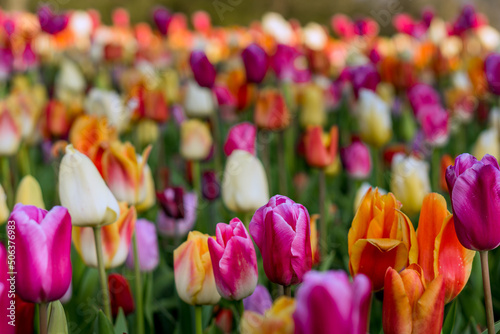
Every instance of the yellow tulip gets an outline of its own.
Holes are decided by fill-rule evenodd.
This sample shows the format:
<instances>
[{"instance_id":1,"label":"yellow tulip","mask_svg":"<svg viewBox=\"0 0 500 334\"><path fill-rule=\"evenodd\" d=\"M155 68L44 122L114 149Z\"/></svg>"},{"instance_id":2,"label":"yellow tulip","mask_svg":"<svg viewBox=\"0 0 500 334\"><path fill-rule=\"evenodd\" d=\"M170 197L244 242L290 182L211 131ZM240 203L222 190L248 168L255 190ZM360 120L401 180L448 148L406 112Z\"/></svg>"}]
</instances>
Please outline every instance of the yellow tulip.
<instances>
[{"instance_id":1,"label":"yellow tulip","mask_svg":"<svg viewBox=\"0 0 500 334\"><path fill-rule=\"evenodd\" d=\"M30 175L26 175L21 181L18 186L16 194L15 203L21 203L25 205L33 205L39 208L45 209L41 188L38 182L34 177Z\"/></svg>"}]
</instances>

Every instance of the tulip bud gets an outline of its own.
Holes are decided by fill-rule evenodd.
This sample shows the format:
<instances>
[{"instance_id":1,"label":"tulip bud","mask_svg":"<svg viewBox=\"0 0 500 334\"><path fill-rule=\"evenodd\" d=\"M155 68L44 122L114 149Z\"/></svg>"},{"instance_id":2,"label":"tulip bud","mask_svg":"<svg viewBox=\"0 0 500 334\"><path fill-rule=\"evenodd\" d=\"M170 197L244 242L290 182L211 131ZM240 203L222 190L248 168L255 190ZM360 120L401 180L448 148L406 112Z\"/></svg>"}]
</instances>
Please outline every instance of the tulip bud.
<instances>
[{"instance_id":1,"label":"tulip bud","mask_svg":"<svg viewBox=\"0 0 500 334\"><path fill-rule=\"evenodd\" d=\"M310 236L311 244L311 250L313 258L312 266L313 265L314 266L320 262L319 241L319 233L317 229L317 221L321 215L317 214L313 214L311 217L310 224L310 228L311 232Z\"/></svg>"},{"instance_id":2,"label":"tulip bud","mask_svg":"<svg viewBox=\"0 0 500 334\"><path fill-rule=\"evenodd\" d=\"M47 313L48 321L47 334L68 334L68 329L65 311L60 301L57 300L50 303L48 307Z\"/></svg>"},{"instance_id":3,"label":"tulip bud","mask_svg":"<svg viewBox=\"0 0 500 334\"><path fill-rule=\"evenodd\" d=\"M137 244L137 248L140 270L143 272L149 272L154 270L158 266L159 260L159 256L158 241L156 232L156 228L154 224L145 219L138 219L136 223L136 229L135 229ZM127 268L134 269L134 252L132 243L129 247L128 255L126 261Z\"/></svg>"},{"instance_id":4,"label":"tulip bud","mask_svg":"<svg viewBox=\"0 0 500 334\"><path fill-rule=\"evenodd\" d=\"M215 67L211 64L206 55L203 51L193 51L190 56L189 62L195 79L199 86L207 88L212 88L215 82L216 72Z\"/></svg>"},{"instance_id":5,"label":"tulip bud","mask_svg":"<svg viewBox=\"0 0 500 334\"><path fill-rule=\"evenodd\" d=\"M231 210L237 212L253 212L268 201L269 197L269 192L266 174L261 162L254 155L242 150L234 150L227 160L224 172L222 187L222 196L224 204Z\"/></svg>"},{"instance_id":6,"label":"tulip bud","mask_svg":"<svg viewBox=\"0 0 500 334\"><path fill-rule=\"evenodd\" d=\"M461 244L468 249L483 251L497 248L500 244L500 231L497 218L500 213L500 196L496 190L500 182L500 169L497 161L493 156L486 154L480 162L472 155L465 153L458 156L455 160L455 165L447 168L446 177L453 210L456 233Z\"/></svg>"},{"instance_id":7,"label":"tulip bud","mask_svg":"<svg viewBox=\"0 0 500 334\"><path fill-rule=\"evenodd\" d=\"M212 147L213 140L208 125L202 121L194 119L184 121L181 125L180 152L183 157L188 160L202 160L208 157L209 154Z\"/></svg>"},{"instance_id":8,"label":"tulip bud","mask_svg":"<svg viewBox=\"0 0 500 334\"><path fill-rule=\"evenodd\" d=\"M245 69L247 82L254 83L258 84L262 82L267 72L268 66L268 56L265 50L257 44L252 43L243 50L241 55Z\"/></svg>"},{"instance_id":9,"label":"tulip bud","mask_svg":"<svg viewBox=\"0 0 500 334\"><path fill-rule=\"evenodd\" d=\"M144 118L137 123L136 134L137 142L140 147L146 147L146 146L154 143L158 140L159 134L159 128L157 123L153 120Z\"/></svg>"},{"instance_id":10,"label":"tulip bud","mask_svg":"<svg viewBox=\"0 0 500 334\"><path fill-rule=\"evenodd\" d=\"M66 208L57 206L48 211L29 205L17 204L11 214L9 221L14 221L14 225L8 224L7 231L14 227L14 240L16 248L16 259L15 268L17 273L16 280L16 292L23 300L35 303L47 302L59 299L64 295L71 282L72 268L70 259L71 243L71 218Z\"/></svg>"},{"instance_id":11,"label":"tulip bud","mask_svg":"<svg viewBox=\"0 0 500 334\"><path fill-rule=\"evenodd\" d=\"M257 285L254 291L250 296L246 297L243 301L245 311L251 311L259 314L264 315L266 311L272 307L272 299L270 294L266 287L262 285Z\"/></svg>"},{"instance_id":12,"label":"tulip bud","mask_svg":"<svg viewBox=\"0 0 500 334\"><path fill-rule=\"evenodd\" d=\"M69 20L69 16L65 13L59 14L54 13L48 5L42 5L38 10L37 14L41 29L45 32L49 34L54 35L60 32L65 29L67 25Z\"/></svg>"},{"instance_id":13,"label":"tulip bud","mask_svg":"<svg viewBox=\"0 0 500 334\"><path fill-rule=\"evenodd\" d=\"M349 176L355 179L364 179L368 177L371 172L372 164L371 157L369 149L363 142L359 141L353 141L349 146L342 149L341 152L342 161L345 169Z\"/></svg>"},{"instance_id":14,"label":"tulip bud","mask_svg":"<svg viewBox=\"0 0 500 334\"><path fill-rule=\"evenodd\" d=\"M444 145L448 141L449 131L449 114L441 106L437 105L427 105L429 106L422 107L419 112L419 122L421 123L424 136L426 141L432 145L440 147Z\"/></svg>"},{"instance_id":15,"label":"tulip bud","mask_svg":"<svg viewBox=\"0 0 500 334\"><path fill-rule=\"evenodd\" d=\"M246 151L255 156L256 135L257 131L256 127L252 124L247 122L243 122L234 126L229 130L226 141L224 145L224 151L226 156L230 156L233 151L237 149Z\"/></svg>"},{"instance_id":16,"label":"tulip bud","mask_svg":"<svg viewBox=\"0 0 500 334\"><path fill-rule=\"evenodd\" d=\"M364 90L372 91L372 92L376 91L376 87L380 81L380 77L377 70L373 64L368 63L368 64L348 68L348 72L355 96L357 97L361 97L361 92Z\"/></svg>"},{"instance_id":17,"label":"tulip bud","mask_svg":"<svg viewBox=\"0 0 500 334\"><path fill-rule=\"evenodd\" d=\"M187 240L174 250L174 272L176 288L179 297L185 302L192 305L216 304L220 300L220 296L217 291L211 259L208 247L208 241L209 235L195 231L189 233Z\"/></svg>"},{"instance_id":18,"label":"tulip bud","mask_svg":"<svg viewBox=\"0 0 500 334\"><path fill-rule=\"evenodd\" d=\"M134 300L131 291L130 286L126 278L119 274L113 273L108 276L108 285L110 296L111 309L113 317L117 316L120 308L122 308L125 316L131 313L135 310Z\"/></svg>"},{"instance_id":19,"label":"tulip bud","mask_svg":"<svg viewBox=\"0 0 500 334\"><path fill-rule=\"evenodd\" d=\"M338 140L338 129L336 126L332 126L329 135L324 134L321 127L317 126L307 128L304 138L304 142L306 158L307 163L311 166L319 168L325 168L333 163L337 154Z\"/></svg>"},{"instance_id":20,"label":"tulip bud","mask_svg":"<svg viewBox=\"0 0 500 334\"><path fill-rule=\"evenodd\" d=\"M6 222L7 218L8 218L10 213L8 208L7 205L7 197L4 190L2 186L0 184L0 225L1 225Z\"/></svg>"},{"instance_id":21,"label":"tulip bud","mask_svg":"<svg viewBox=\"0 0 500 334\"><path fill-rule=\"evenodd\" d=\"M268 88L260 91L254 113L254 123L260 128L268 130L281 130L287 127L290 123L290 114L285 102L284 97L275 89Z\"/></svg>"},{"instance_id":22,"label":"tulip bud","mask_svg":"<svg viewBox=\"0 0 500 334\"><path fill-rule=\"evenodd\" d=\"M22 136L21 129L14 118L12 113L8 110L6 106L0 103L0 156L10 156L14 154L18 151Z\"/></svg>"},{"instance_id":23,"label":"tulip bud","mask_svg":"<svg viewBox=\"0 0 500 334\"><path fill-rule=\"evenodd\" d=\"M160 195L158 199L163 210L159 210L157 219L158 231L163 235L170 237L183 237L193 228L196 218L196 212L198 201L195 193L184 193L175 188L167 188L164 192L164 197Z\"/></svg>"},{"instance_id":24,"label":"tulip bud","mask_svg":"<svg viewBox=\"0 0 500 334\"><path fill-rule=\"evenodd\" d=\"M103 90L96 88L92 88L86 96L84 103L84 107L87 114L106 117L110 125L115 127L121 133L128 125L131 115L125 107L120 95L116 92Z\"/></svg>"},{"instance_id":25,"label":"tulip bud","mask_svg":"<svg viewBox=\"0 0 500 334\"><path fill-rule=\"evenodd\" d=\"M500 95L500 54L496 53L492 53L487 56L484 62L484 68L486 76L486 80L488 84L488 87L491 92L496 95Z\"/></svg>"},{"instance_id":26,"label":"tulip bud","mask_svg":"<svg viewBox=\"0 0 500 334\"><path fill-rule=\"evenodd\" d=\"M159 6L154 9L153 14L153 20L155 23L158 29L163 36L167 36L169 26L172 19L172 15L166 8Z\"/></svg>"},{"instance_id":27,"label":"tulip bud","mask_svg":"<svg viewBox=\"0 0 500 334\"><path fill-rule=\"evenodd\" d=\"M390 188L398 200L400 200L403 205L402 210L409 214L414 214L420 211L425 195L431 192L429 176L429 167L427 162L418 159L412 156L405 157L405 154L396 154L392 161L391 181Z\"/></svg>"},{"instance_id":28,"label":"tulip bud","mask_svg":"<svg viewBox=\"0 0 500 334\"><path fill-rule=\"evenodd\" d=\"M241 333L256 334L272 334L277 333L286 334L290 334L294 333L294 322L292 316L296 307L296 303L294 299L284 296L282 296L275 300L273 305L263 316L257 313L250 311L245 311L241 320L241 326L240 324Z\"/></svg>"},{"instance_id":29,"label":"tulip bud","mask_svg":"<svg viewBox=\"0 0 500 334\"><path fill-rule=\"evenodd\" d=\"M324 94L323 90L320 86L311 83L307 85L304 89L302 99L302 108L300 112L300 124L305 127L306 126L323 126L326 120L325 104L324 99Z\"/></svg>"},{"instance_id":30,"label":"tulip bud","mask_svg":"<svg viewBox=\"0 0 500 334\"><path fill-rule=\"evenodd\" d=\"M255 289L258 278L257 260L253 242L244 225L238 218L233 218L229 224L221 223L217 224L216 229L216 240L209 238L208 243L217 290L222 297L229 300L240 300L250 295Z\"/></svg>"},{"instance_id":31,"label":"tulip bud","mask_svg":"<svg viewBox=\"0 0 500 334\"><path fill-rule=\"evenodd\" d=\"M473 155L479 158L483 157L487 154L493 155L496 159L500 158L500 146L498 138L498 131L494 128L489 128L491 129L484 130L480 133L478 138L476 142L473 147L472 151Z\"/></svg>"},{"instance_id":32,"label":"tulip bud","mask_svg":"<svg viewBox=\"0 0 500 334\"><path fill-rule=\"evenodd\" d=\"M369 90L361 89L359 94L358 119L361 139L365 142L376 147L380 147L387 143L392 138L392 121L389 106L375 93Z\"/></svg>"},{"instance_id":33,"label":"tulip bud","mask_svg":"<svg viewBox=\"0 0 500 334\"><path fill-rule=\"evenodd\" d=\"M179 96L179 77L178 72L174 69L169 68L165 70L164 77L164 94L167 100L170 105L178 102Z\"/></svg>"},{"instance_id":34,"label":"tulip bud","mask_svg":"<svg viewBox=\"0 0 500 334\"><path fill-rule=\"evenodd\" d=\"M203 87L198 86L195 82L189 81L187 85L184 100L184 106L186 113L189 117L198 117L203 118L208 117L214 113L215 107L215 102L211 90Z\"/></svg>"},{"instance_id":35,"label":"tulip bud","mask_svg":"<svg viewBox=\"0 0 500 334\"><path fill-rule=\"evenodd\" d=\"M59 195L62 205L67 208L70 213L73 225L78 226L101 226L110 224L118 218L120 210L117 201L105 183L95 166L90 159L78 151L74 149L72 145L66 146L66 153L61 162L59 174Z\"/></svg>"},{"instance_id":36,"label":"tulip bud","mask_svg":"<svg viewBox=\"0 0 500 334\"><path fill-rule=\"evenodd\" d=\"M114 268L123 264L127 257L137 217L135 208L132 206L128 208L126 203L120 202L120 215L117 220L113 223L102 227L102 239L103 259L105 268ZM92 227L80 227L74 226L72 232L73 242L76 249L85 264L92 267L98 267L95 244L94 231Z\"/></svg>"},{"instance_id":37,"label":"tulip bud","mask_svg":"<svg viewBox=\"0 0 500 334\"><path fill-rule=\"evenodd\" d=\"M16 194L15 203L21 203L25 205L33 205L38 207L42 209L45 209L41 188L38 182L34 177L30 175L26 175L21 181L18 186Z\"/></svg>"},{"instance_id":38,"label":"tulip bud","mask_svg":"<svg viewBox=\"0 0 500 334\"><path fill-rule=\"evenodd\" d=\"M264 268L267 278L274 283L286 286L301 283L304 275L307 271L311 270L312 264L312 254L310 238L310 218L307 209L302 205L294 202L286 196L276 195L271 198L268 203L257 210L252 218L249 227L250 232L263 257ZM300 248L295 247L300 244Z\"/></svg>"},{"instance_id":39,"label":"tulip bud","mask_svg":"<svg viewBox=\"0 0 500 334\"><path fill-rule=\"evenodd\" d=\"M202 175L202 194L205 199L209 201L213 201L220 197L220 185L217 176L214 171L205 171Z\"/></svg>"},{"instance_id":40,"label":"tulip bud","mask_svg":"<svg viewBox=\"0 0 500 334\"><path fill-rule=\"evenodd\" d=\"M304 281L296 294L297 306L293 316L295 323L295 333L304 334L310 334L324 332L330 333L361 334L367 333L371 299L371 282L364 274L356 275L352 284L344 271L331 271L323 272L311 271L304 276Z\"/></svg>"},{"instance_id":41,"label":"tulip bud","mask_svg":"<svg viewBox=\"0 0 500 334\"><path fill-rule=\"evenodd\" d=\"M310 81L311 74L307 66L306 59L304 55L294 47L284 44L278 44L275 53L271 58L270 64L277 77L281 81L287 82L291 81L299 83Z\"/></svg>"}]
</instances>

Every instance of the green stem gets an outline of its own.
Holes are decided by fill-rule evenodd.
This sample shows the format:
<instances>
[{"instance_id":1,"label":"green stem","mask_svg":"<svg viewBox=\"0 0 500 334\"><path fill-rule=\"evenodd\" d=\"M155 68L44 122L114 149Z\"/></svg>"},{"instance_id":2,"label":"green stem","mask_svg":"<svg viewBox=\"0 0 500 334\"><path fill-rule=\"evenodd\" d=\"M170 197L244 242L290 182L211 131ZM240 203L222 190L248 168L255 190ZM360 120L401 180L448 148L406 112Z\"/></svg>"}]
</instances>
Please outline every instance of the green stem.
<instances>
[{"instance_id":1,"label":"green stem","mask_svg":"<svg viewBox=\"0 0 500 334\"><path fill-rule=\"evenodd\" d=\"M243 222L245 226L248 230L249 227L249 224L253 216L253 213L251 212L246 212L245 214L244 212L243 220L244 218Z\"/></svg>"},{"instance_id":2,"label":"green stem","mask_svg":"<svg viewBox=\"0 0 500 334\"><path fill-rule=\"evenodd\" d=\"M438 192L439 188L440 180L440 153L439 148L435 147L432 152L431 164L432 176L432 187L433 191Z\"/></svg>"},{"instance_id":3,"label":"green stem","mask_svg":"<svg viewBox=\"0 0 500 334\"><path fill-rule=\"evenodd\" d=\"M199 161L193 159L192 164L192 169L193 185L196 192L200 200L202 195L201 190L201 176L200 165Z\"/></svg>"},{"instance_id":4,"label":"green stem","mask_svg":"<svg viewBox=\"0 0 500 334\"><path fill-rule=\"evenodd\" d=\"M40 303L39 306L39 326L40 334L47 334L48 321L47 314L47 303Z\"/></svg>"},{"instance_id":5,"label":"green stem","mask_svg":"<svg viewBox=\"0 0 500 334\"><path fill-rule=\"evenodd\" d=\"M278 160L279 186L279 191L281 195L287 195L287 184L286 180L287 174L285 162L285 158L284 153L285 155L284 138L284 131L280 131L278 134L277 147Z\"/></svg>"},{"instance_id":6,"label":"green stem","mask_svg":"<svg viewBox=\"0 0 500 334\"><path fill-rule=\"evenodd\" d=\"M107 281L107 277L104 264L102 247L101 238L101 227L97 226L93 228L95 241L97 258L99 275L100 282L102 295L102 305L105 314L112 323L112 317L111 312L109 292Z\"/></svg>"},{"instance_id":7,"label":"green stem","mask_svg":"<svg viewBox=\"0 0 500 334\"><path fill-rule=\"evenodd\" d=\"M7 200L7 206L12 209L13 197L14 195L12 185L12 178L11 171L9 163L9 158L6 156L2 156L1 158L0 156L1 161L1 165L3 180L3 185Z\"/></svg>"},{"instance_id":8,"label":"green stem","mask_svg":"<svg viewBox=\"0 0 500 334\"><path fill-rule=\"evenodd\" d=\"M132 241L133 243L134 268L135 276L136 304L137 303L136 317L137 327L137 334L144 334L145 330L144 323L143 300L143 295L141 278L140 265L138 253L137 240L136 233L134 233Z\"/></svg>"},{"instance_id":9,"label":"green stem","mask_svg":"<svg viewBox=\"0 0 500 334\"><path fill-rule=\"evenodd\" d=\"M211 118L213 129L214 150L215 170L218 171L222 170L222 166L223 144L221 141L220 124L220 119L219 110L215 110L211 117Z\"/></svg>"},{"instance_id":10,"label":"green stem","mask_svg":"<svg viewBox=\"0 0 500 334\"><path fill-rule=\"evenodd\" d=\"M319 200L320 222L320 250L322 256L326 256L327 250L327 231L326 224L327 220L326 203L326 177L324 169L320 169L319 176Z\"/></svg>"},{"instance_id":11,"label":"green stem","mask_svg":"<svg viewBox=\"0 0 500 334\"><path fill-rule=\"evenodd\" d=\"M196 330L196 334L201 334L203 333L202 318L202 306L200 305L196 305L195 308L195 316Z\"/></svg>"},{"instance_id":12,"label":"green stem","mask_svg":"<svg viewBox=\"0 0 500 334\"><path fill-rule=\"evenodd\" d=\"M23 143L20 148L19 155L19 161L20 163L23 176L31 174L30 162L29 155L28 147L26 143Z\"/></svg>"},{"instance_id":13,"label":"green stem","mask_svg":"<svg viewBox=\"0 0 500 334\"><path fill-rule=\"evenodd\" d=\"M372 148L373 171L374 177L374 185L375 187L384 188L384 168L382 158L380 152L377 148Z\"/></svg>"},{"instance_id":14,"label":"green stem","mask_svg":"<svg viewBox=\"0 0 500 334\"><path fill-rule=\"evenodd\" d=\"M238 302L237 300L238 307L238 311L241 319L243 317L244 309L244 305L243 300L239 300Z\"/></svg>"},{"instance_id":15,"label":"green stem","mask_svg":"<svg viewBox=\"0 0 500 334\"><path fill-rule=\"evenodd\" d=\"M290 285L288 286L283 286L284 294L286 296L291 298L292 297L291 292L291 287Z\"/></svg>"},{"instance_id":16,"label":"green stem","mask_svg":"<svg viewBox=\"0 0 500 334\"><path fill-rule=\"evenodd\" d=\"M488 258L488 251L480 251L480 256L482 272L483 284L484 293L485 301L485 311L487 320L488 334L495 334L494 327L494 316L493 311L491 290L490 283L489 271Z\"/></svg>"}]
</instances>

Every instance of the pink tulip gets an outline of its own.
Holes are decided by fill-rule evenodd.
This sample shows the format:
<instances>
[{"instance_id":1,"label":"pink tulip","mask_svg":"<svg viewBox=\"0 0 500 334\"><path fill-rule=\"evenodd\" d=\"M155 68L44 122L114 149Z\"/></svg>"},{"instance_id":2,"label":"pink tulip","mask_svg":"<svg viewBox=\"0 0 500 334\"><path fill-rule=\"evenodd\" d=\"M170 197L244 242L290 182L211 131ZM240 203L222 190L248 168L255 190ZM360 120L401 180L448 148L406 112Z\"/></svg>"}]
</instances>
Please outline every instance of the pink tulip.
<instances>
[{"instance_id":1,"label":"pink tulip","mask_svg":"<svg viewBox=\"0 0 500 334\"><path fill-rule=\"evenodd\" d=\"M432 145L437 146L442 146L447 142L449 133L449 115L439 104L430 105L422 106L419 111L419 115L418 119L422 127L423 133L426 141Z\"/></svg>"},{"instance_id":2,"label":"pink tulip","mask_svg":"<svg viewBox=\"0 0 500 334\"><path fill-rule=\"evenodd\" d=\"M209 238L208 243L217 290L222 297L229 300L240 300L252 294L257 284L258 277L257 260L255 251L252 240L245 227L241 221L237 218L233 218L229 224L221 223L217 224L216 229L216 240Z\"/></svg>"},{"instance_id":3,"label":"pink tulip","mask_svg":"<svg viewBox=\"0 0 500 334\"><path fill-rule=\"evenodd\" d=\"M156 228L154 224L145 219L138 219L136 222L136 233L138 257L140 270L144 272L149 272L154 270L158 266L159 260L159 252ZM131 269L134 269L134 254L133 245L131 243L125 265Z\"/></svg>"},{"instance_id":4,"label":"pink tulip","mask_svg":"<svg viewBox=\"0 0 500 334\"><path fill-rule=\"evenodd\" d=\"M407 95L408 99L416 117L418 118L420 112L425 106L432 105L440 105L440 98L438 92L432 87L429 85L420 83L413 86L413 87L408 90Z\"/></svg>"},{"instance_id":5,"label":"pink tulip","mask_svg":"<svg viewBox=\"0 0 500 334\"><path fill-rule=\"evenodd\" d=\"M9 281L10 275L6 274L11 271L8 267L7 256L8 256L7 251L4 245L0 242L0 309L1 307L0 313L2 320L0 323L0 332L7 334L14 334L16 331L16 327L8 324L8 322L12 319L10 316L12 313L14 320L16 316L16 305L12 306L11 301L15 302L15 298L14 293L10 294L13 289L15 292L15 288L11 288L11 281Z\"/></svg>"},{"instance_id":6,"label":"pink tulip","mask_svg":"<svg viewBox=\"0 0 500 334\"><path fill-rule=\"evenodd\" d=\"M247 82L256 83L258 84L262 82L267 72L268 66L268 56L263 48L256 44L252 43L242 51L242 54L241 54L245 69L246 74Z\"/></svg>"},{"instance_id":7,"label":"pink tulip","mask_svg":"<svg viewBox=\"0 0 500 334\"><path fill-rule=\"evenodd\" d=\"M370 90L375 91L377 86L380 81L380 77L378 72L374 65L370 63L355 67L346 68L347 74L352 86L354 93L355 97L358 97L361 89L366 89Z\"/></svg>"},{"instance_id":8,"label":"pink tulip","mask_svg":"<svg viewBox=\"0 0 500 334\"><path fill-rule=\"evenodd\" d=\"M228 135L226 141L224 145L224 151L227 156L231 155L232 152L237 149L246 151L255 156L255 146L257 129L254 125L248 122L244 122L234 126L229 130Z\"/></svg>"},{"instance_id":9,"label":"pink tulip","mask_svg":"<svg viewBox=\"0 0 500 334\"><path fill-rule=\"evenodd\" d=\"M216 71L214 66L210 62L206 55L203 51L196 50L191 53L189 61L195 79L199 86L208 88L212 88L214 85L216 75Z\"/></svg>"},{"instance_id":10,"label":"pink tulip","mask_svg":"<svg viewBox=\"0 0 500 334\"><path fill-rule=\"evenodd\" d=\"M352 177L356 179L362 179L366 178L370 175L371 171L372 165L371 157L369 149L364 143L358 140L354 140L348 147L341 149L341 156L342 162L348 174Z\"/></svg>"},{"instance_id":11,"label":"pink tulip","mask_svg":"<svg viewBox=\"0 0 500 334\"><path fill-rule=\"evenodd\" d=\"M312 334L316 333L333 334L362 334L367 333L371 298L371 284L369 279L363 274L356 275L352 284L344 271L335 271L321 272L313 271L306 274L303 282L296 295L296 303L297 307L293 315L296 334Z\"/></svg>"},{"instance_id":12,"label":"pink tulip","mask_svg":"<svg viewBox=\"0 0 500 334\"><path fill-rule=\"evenodd\" d=\"M310 238L310 217L306 208L302 205L297 203L285 196L279 195L275 195L270 199L268 203L257 210L254 215L250 223L249 230L262 255L265 273L270 281L286 286L302 282L304 274L310 270L312 266L312 254Z\"/></svg>"},{"instance_id":13,"label":"pink tulip","mask_svg":"<svg viewBox=\"0 0 500 334\"><path fill-rule=\"evenodd\" d=\"M270 62L271 66L279 80L284 81L291 81L299 83L306 82L310 80L311 74L309 70L305 65L299 68L298 66L300 57L304 57L304 55L295 48L287 45L282 44L278 44L275 53L272 57Z\"/></svg>"},{"instance_id":14,"label":"pink tulip","mask_svg":"<svg viewBox=\"0 0 500 334\"><path fill-rule=\"evenodd\" d=\"M16 279L16 292L23 300L34 303L48 302L60 299L66 292L71 282L72 268L70 259L71 245L71 218L66 208L57 206L48 211L29 205L17 204L11 214L9 221L15 221L14 235L16 256L15 271L17 272Z\"/></svg>"}]
</instances>

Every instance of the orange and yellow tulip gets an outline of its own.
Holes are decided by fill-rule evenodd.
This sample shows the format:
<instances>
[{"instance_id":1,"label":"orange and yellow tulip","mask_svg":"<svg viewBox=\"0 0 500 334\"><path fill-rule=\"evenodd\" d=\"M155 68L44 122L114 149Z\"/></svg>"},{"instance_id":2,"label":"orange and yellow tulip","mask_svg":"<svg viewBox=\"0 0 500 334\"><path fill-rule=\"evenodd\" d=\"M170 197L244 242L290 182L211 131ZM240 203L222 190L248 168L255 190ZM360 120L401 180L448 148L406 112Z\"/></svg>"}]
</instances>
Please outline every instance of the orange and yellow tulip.
<instances>
[{"instance_id":1,"label":"orange and yellow tulip","mask_svg":"<svg viewBox=\"0 0 500 334\"><path fill-rule=\"evenodd\" d=\"M255 123L259 128L269 130L281 130L286 128L290 123L291 117L283 96L277 89L265 89L260 92L257 100L254 115L254 119Z\"/></svg>"},{"instance_id":2,"label":"orange and yellow tulip","mask_svg":"<svg viewBox=\"0 0 500 334\"><path fill-rule=\"evenodd\" d=\"M116 129L110 126L105 118L91 115L81 115L76 119L71 128L69 135L69 139L74 148L86 155L96 164L96 157L102 155L104 148L108 146L110 142L117 139L117 134Z\"/></svg>"},{"instance_id":3,"label":"orange and yellow tulip","mask_svg":"<svg viewBox=\"0 0 500 334\"><path fill-rule=\"evenodd\" d=\"M276 300L271 308L263 316L253 311L245 311L242 318L241 327L241 333L244 334L289 334L294 333L294 321L292 317L294 310L295 312L296 305L295 300L285 296L277 298Z\"/></svg>"},{"instance_id":4,"label":"orange and yellow tulip","mask_svg":"<svg viewBox=\"0 0 500 334\"><path fill-rule=\"evenodd\" d=\"M335 160L337 154L338 142L338 128L335 126L332 127L329 134L324 134L321 126L312 126L308 128L304 138L304 144L306 160L310 166L321 168L325 168L331 165Z\"/></svg>"},{"instance_id":5,"label":"orange and yellow tulip","mask_svg":"<svg viewBox=\"0 0 500 334\"><path fill-rule=\"evenodd\" d=\"M349 268L352 276L362 273L368 276L372 283L373 291L381 290L384 286L384 279L387 268L391 267L398 271L417 261L418 255L418 244L414 228L408 217L400 211L401 203L397 201L393 194L381 195L376 187L374 191L370 188L367 192L360 206L357 211L348 234Z\"/></svg>"},{"instance_id":6,"label":"orange and yellow tulip","mask_svg":"<svg viewBox=\"0 0 500 334\"><path fill-rule=\"evenodd\" d=\"M385 276L383 310L383 327L384 333L388 334L399 333L424 334L440 333L443 321L444 309L444 286L443 279L440 275L428 284L425 283L422 270L418 265L414 264L409 267L400 273L392 268L388 268Z\"/></svg>"},{"instance_id":7,"label":"orange and yellow tulip","mask_svg":"<svg viewBox=\"0 0 500 334\"><path fill-rule=\"evenodd\" d=\"M208 244L208 239L210 236L197 231L193 231L188 234L187 240L174 250L174 274L177 293L182 300L188 304L195 305L216 304L221 298L216 287L213 269Z\"/></svg>"},{"instance_id":8,"label":"orange and yellow tulip","mask_svg":"<svg viewBox=\"0 0 500 334\"><path fill-rule=\"evenodd\" d=\"M453 217L447 209L447 203L443 196L436 193L431 193L424 198L417 231L417 240L419 248L418 263L423 270L425 283L428 284L440 275L444 281L445 291L445 303L450 302L459 294L466 284L470 275L475 252L467 249L461 245L456 235Z\"/></svg>"}]
</instances>

